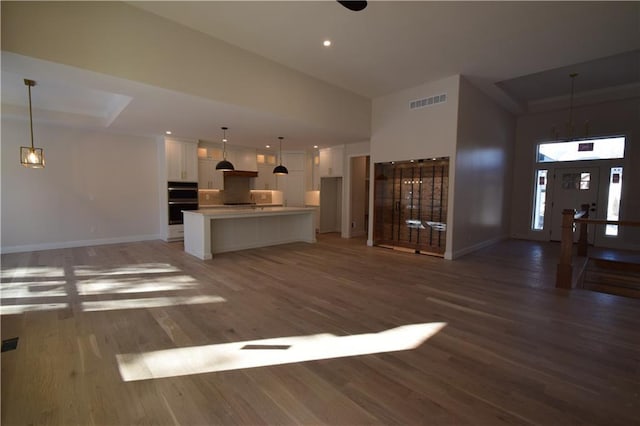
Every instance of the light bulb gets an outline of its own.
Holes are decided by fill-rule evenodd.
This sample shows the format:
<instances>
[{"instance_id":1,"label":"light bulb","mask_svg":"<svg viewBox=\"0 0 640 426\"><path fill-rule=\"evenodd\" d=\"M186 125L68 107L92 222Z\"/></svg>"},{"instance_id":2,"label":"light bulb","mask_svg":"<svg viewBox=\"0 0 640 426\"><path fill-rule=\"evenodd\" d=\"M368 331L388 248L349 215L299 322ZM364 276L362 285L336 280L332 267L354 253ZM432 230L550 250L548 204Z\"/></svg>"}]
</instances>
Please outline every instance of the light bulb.
<instances>
[{"instance_id":1,"label":"light bulb","mask_svg":"<svg viewBox=\"0 0 640 426\"><path fill-rule=\"evenodd\" d=\"M35 152L35 151L31 150L28 156L28 159L29 163L33 164L37 164L38 162L38 158Z\"/></svg>"}]
</instances>

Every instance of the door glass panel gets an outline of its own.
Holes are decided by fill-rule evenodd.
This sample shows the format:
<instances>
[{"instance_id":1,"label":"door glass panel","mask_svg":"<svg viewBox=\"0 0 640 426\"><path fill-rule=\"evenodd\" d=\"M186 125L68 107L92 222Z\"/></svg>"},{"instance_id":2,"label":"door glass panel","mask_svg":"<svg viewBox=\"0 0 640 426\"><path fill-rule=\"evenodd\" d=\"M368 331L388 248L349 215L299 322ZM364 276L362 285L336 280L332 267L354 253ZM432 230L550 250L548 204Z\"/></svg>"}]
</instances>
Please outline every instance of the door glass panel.
<instances>
[{"instance_id":1,"label":"door glass panel","mask_svg":"<svg viewBox=\"0 0 640 426\"><path fill-rule=\"evenodd\" d=\"M609 184L607 208L607 220L619 220L619 211L621 195L622 181L622 177L623 167L616 167L612 168L611 167ZM613 225L607 224L605 230L605 235L610 236L618 236L618 225Z\"/></svg>"},{"instance_id":2,"label":"door glass panel","mask_svg":"<svg viewBox=\"0 0 640 426\"><path fill-rule=\"evenodd\" d=\"M448 158L390 163L376 163L375 168L375 197L374 244L407 248L418 252L440 254L444 253L446 238L446 210L448 190Z\"/></svg>"},{"instance_id":3,"label":"door glass panel","mask_svg":"<svg viewBox=\"0 0 640 426\"><path fill-rule=\"evenodd\" d=\"M532 230L542 230L544 227L545 203L546 199L547 177L548 170L537 170L536 175L534 197L534 204L532 226Z\"/></svg>"},{"instance_id":4,"label":"door glass panel","mask_svg":"<svg viewBox=\"0 0 640 426\"><path fill-rule=\"evenodd\" d=\"M589 190L590 184L590 173L582 173L580 174L580 178L579 189L582 190Z\"/></svg>"}]
</instances>

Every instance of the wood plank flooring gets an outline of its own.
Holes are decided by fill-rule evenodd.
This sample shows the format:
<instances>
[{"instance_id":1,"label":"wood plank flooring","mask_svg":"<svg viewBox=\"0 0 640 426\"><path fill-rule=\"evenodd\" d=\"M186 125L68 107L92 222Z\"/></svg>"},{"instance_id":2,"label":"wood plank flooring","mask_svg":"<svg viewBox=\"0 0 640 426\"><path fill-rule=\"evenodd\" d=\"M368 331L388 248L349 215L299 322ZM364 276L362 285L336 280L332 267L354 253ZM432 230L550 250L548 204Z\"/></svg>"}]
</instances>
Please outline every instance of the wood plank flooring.
<instances>
[{"instance_id":1,"label":"wood plank flooring","mask_svg":"<svg viewBox=\"0 0 640 426\"><path fill-rule=\"evenodd\" d=\"M471 424L475 425L532 424L557 425L573 424L640 425L640 300L580 290L567 291L553 288L559 245L511 240L452 261L367 246L363 240L345 240L332 235L321 235L317 244L298 243L218 255L210 262L184 254L181 243L147 242L2 255L2 339L19 337L18 349L1 353L1 424L114 425L301 424ZM362 335L363 343L376 334L400 326L443 322L447 325L414 349L324 359L320 349L313 361L124 382L119 370L122 355L135 356L179 348L220 347L224 344L295 336L338 337ZM190 366L194 359L178 356L173 362ZM264 360L286 345L275 346ZM229 360L211 359L209 365Z\"/></svg>"}]
</instances>

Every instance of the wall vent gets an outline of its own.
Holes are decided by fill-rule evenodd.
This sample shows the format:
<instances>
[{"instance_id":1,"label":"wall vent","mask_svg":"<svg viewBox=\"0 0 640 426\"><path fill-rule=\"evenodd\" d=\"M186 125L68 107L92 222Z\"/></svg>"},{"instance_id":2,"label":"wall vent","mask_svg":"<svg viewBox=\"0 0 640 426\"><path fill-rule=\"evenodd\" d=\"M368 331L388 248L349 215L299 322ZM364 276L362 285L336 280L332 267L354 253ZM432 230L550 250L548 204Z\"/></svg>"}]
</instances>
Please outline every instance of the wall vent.
<instances>
[{"instance_id":1,"label":"wall vent","mask_svg":"<svg viewBox=\"0 0 640 426\"><path fill-rule=\"evenodd\" d=\"M442 103L446 102L446 94L439 94L441 95L436 95L426 98L414 100L410 101L410 109L417 109L431 106Z\"/></svg>"}]
</instances>

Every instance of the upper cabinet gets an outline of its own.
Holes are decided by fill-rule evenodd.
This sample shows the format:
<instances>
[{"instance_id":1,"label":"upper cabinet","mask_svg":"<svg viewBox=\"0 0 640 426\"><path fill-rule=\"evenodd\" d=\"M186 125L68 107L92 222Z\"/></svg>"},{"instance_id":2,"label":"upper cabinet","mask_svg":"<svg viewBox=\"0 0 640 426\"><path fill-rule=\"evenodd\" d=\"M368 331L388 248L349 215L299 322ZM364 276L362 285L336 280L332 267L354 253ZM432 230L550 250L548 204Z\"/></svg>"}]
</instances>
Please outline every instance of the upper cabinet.
<instances>
[{"instance_id":1,"label":"upper cabinet","mask_svg":"<svg viewBox=\"0 0 640 426\"><path fill-rule=\"evenodd\" d=\"M258 177L252 180L252 189L259 190L278 190L276 177L273 173L273 170L276 165L276 155L267 151L260 151L256 153L256 158Z\"/></svg>"},{"instance_id":2,"label":"upper cabinet","mask_svg":"<svg viewBox=\"0 0 640 426\"><path fill-rule=\"evenodd\" d=\"M198 150L198 158L203 159L216 160L216 163L224 158L229 161L234 165L235 170L250 171L257 171L256 150L254 149L236 146L232 147L227 144L225 153L222 145L216 143L201 141Z\"/></svg>"},{"instance_id":3,"label":"upper cabinet","mask_svg":"<svg viewBox=\"0 0 640 426\"><path fill-rule=\"evenodd\" d=\"M316 191L320 189L319 154L319 150L314 150L307 153L306 160L305 174L306 188L307 191Z\"/></svg>"},{"instance_id":4,"label":"upper cabinet","mask_svg":"<svg viewBox=\"0 0 640 426\"><path fill-rule=\"evenodd\" d=\"M319 171L320 177L339 177L343 176L343 165L344 147L341 145L328 148L319 149Z\"/></svg>"},{"instance_id":5,"label":"upper cabinet","mask_svg":"<svg viewBox=\"0 0 640 426\"><path fill-rule=\"evenodd\" d=\"M217 189L221 190L224 189L224 176L223 171L216 170L215 168L219 160L215 160L210 158L198 158L198 189Z\"/></svg>"},{"instance_id":6,"label":"upper cabinet","mask_svg":"<svg viewBox=\"0 0 640 426\"><path fill-rule=\"evenodd\" d=\"M282 164L290 171L305 171L305 152L283 152Z\"/></svg>"},{"instance_id":7,"label":"upper cabinet","mask_svg":"<svg viewBox=\"0 0 640 426\"><path fill-rule=\"evenodd\" d=\"M236 149L232 151L233 155L233 163L236 170L249 171L258 171L257 162L256 150L248 148L242 148L240 149Z\"/></svg>"},{"instance_id":8,"label":"upper cabinet","mask_svg":"<svg viewBox=\"0 0 640 426\"><path fill-rule=\"evenodd\" d=\"M177 139L165 138L165 154L167 177L167 181L179 181L198 182L198 148L196 140Z\"/></svg>"}]
</instances>

